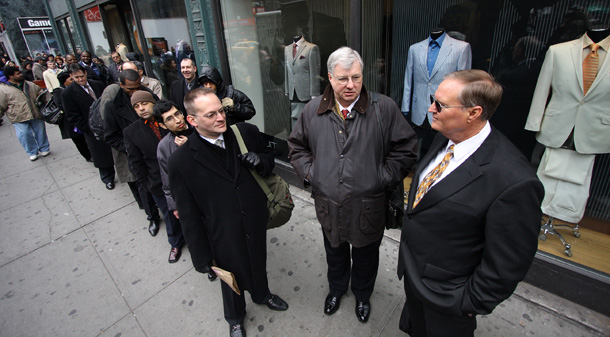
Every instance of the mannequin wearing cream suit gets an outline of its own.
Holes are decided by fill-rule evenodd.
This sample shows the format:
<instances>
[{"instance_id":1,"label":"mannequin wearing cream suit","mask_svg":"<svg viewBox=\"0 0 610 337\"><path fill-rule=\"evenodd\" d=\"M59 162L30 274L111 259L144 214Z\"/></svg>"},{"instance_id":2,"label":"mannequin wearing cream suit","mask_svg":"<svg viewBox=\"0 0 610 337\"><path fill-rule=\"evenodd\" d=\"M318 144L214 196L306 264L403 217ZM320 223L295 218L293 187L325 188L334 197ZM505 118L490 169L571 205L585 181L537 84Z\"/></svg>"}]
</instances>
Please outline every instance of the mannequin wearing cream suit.
<instances>
[{"instance_id":1,"label":"mannequin wearing cream suit","mask_svg":"<svg viewBox=\"0 0 610 337\"><path fill-rule=\"evenodd\" d=\"M536 139L547 147L538 170L538 175L545 187L545 198L542 204L542 209L544 213L562 220L575 223L579 222L584 215L595 155L610 152L610 58L606 56L610 43L610 36L598 42L601 46L598 51L600 58L597 75L585 96L583 86L583 60L590 51L589 45L593 42L585 33L581 38L551 46L546 55L536 87L525 129L537 132ZM573 146L564 146L573 133ZM551 99L547 105L547 99L551 93Z\"/></svg>"},{"instance_id":2,"label":"mannequin wearing cream suit","mask_svg":"<svg viewBox=\"0 0 610 337\"><path fill-rule=\"evenodd\" d=\"M292 126L297 121L306 103L316 96L320 95L320 82L318 78L321 66L320 54L318 46L312 43L308 42L302 37L296 42L298 46L296 55L293 58L293 45L292 43L285 47L285 60L286 64L285 75L285 93L291 101L291 110Z\"/></svg>"}]
</instances>

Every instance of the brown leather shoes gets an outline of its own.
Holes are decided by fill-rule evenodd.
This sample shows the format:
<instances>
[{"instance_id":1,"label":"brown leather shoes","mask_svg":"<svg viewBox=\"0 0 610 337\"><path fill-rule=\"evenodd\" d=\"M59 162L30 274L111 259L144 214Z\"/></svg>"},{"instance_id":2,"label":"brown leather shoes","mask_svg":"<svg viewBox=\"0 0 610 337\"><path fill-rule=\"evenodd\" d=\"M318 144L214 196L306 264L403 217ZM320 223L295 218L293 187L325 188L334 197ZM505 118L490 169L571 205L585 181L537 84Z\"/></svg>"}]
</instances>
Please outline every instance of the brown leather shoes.
<instances>
[{"instance_id":1,"label":"brown leather shoes","mask_svg":"<svg viewBox=\"0 0 610 337\"><path fill-rule=\"evenodd\" d=\"M168 262L171 263L177 263L181 255L181 248L172 248L170 251Z\"/></svg>"}]
</instances>

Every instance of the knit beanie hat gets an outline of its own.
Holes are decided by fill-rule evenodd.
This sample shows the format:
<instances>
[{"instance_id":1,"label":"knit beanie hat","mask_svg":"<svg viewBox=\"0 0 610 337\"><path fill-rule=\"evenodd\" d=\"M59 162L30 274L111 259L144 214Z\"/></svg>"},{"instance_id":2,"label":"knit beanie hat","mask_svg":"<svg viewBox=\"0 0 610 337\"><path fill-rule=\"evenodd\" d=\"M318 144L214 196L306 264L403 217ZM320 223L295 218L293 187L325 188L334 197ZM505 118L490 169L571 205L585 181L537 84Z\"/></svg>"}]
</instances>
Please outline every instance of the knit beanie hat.
<instances>
[{"instance_id":1,"label":"knit beanie hat","mask_svg":"<svg viewBox=\"0 0 610 337\"><path fill-rule=\"evenodd\" d=\"M151 93L147 91L143 90L139 90L139 91L134 92L131 97L131 104L133 107L136 103L147 102L156 103L156 102Z\"/></svg>"}]
</instances>

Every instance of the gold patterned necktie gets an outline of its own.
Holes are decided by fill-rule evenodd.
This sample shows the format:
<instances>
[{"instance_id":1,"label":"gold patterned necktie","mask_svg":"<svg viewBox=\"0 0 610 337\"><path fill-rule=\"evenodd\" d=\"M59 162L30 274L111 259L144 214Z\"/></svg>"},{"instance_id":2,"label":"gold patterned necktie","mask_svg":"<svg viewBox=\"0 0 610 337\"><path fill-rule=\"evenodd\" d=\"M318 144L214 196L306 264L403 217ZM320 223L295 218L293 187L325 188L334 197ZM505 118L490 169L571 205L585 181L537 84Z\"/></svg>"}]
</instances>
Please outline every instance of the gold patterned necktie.
<instances>
[{"instance_id":1,"label":"gold patterned necktie","mask_svg":"<svg viewBox=\"0 0 610 337\"><path fill-rule=\"evenodd\" d=\"M591 52L585 58L583 62L583 89L585 96L595 79L598 71L599 60L599 56L597 51L600 45L593 43L589 46L591 47Z\"/></svg>"},{"instance_id":2,"label":"gold patterned necktie","mask_svg":"<svg viewBox=\"0 0 610 337\"><path fill-rule=\"evenodd\" d=\"M426 175L418 187L413 205L414 209L434 183L442 174L445 170L449 164L450 159L453 157L453 152L455 144L452 144L448 149L444 157L440 163L431 171Z\"/></svg>"},{"instance_id":3,"label":"gold patterned necktie","mask_svg":"<svg viewBox=\"0 0 610 337\"><path fill-rule=\"evenodd\" d=\"M87 89L88 94L95 100L96 100L96 96L94 92L93 91L93 90L89 84L87 83L86 87Z\"/></svg>"}]
</instances>

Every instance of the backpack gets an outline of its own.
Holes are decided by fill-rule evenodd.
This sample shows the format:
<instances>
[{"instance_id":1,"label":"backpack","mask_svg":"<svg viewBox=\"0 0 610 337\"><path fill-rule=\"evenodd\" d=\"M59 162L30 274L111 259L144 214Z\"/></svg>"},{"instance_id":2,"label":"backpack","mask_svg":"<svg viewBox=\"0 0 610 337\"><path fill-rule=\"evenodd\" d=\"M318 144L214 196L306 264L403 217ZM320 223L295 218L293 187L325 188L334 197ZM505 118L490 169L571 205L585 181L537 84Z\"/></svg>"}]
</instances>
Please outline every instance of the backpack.
<instances>
[{"instance_id":1,"label":"backpack","mask_svg":"<svg viewBox=\"0 0 610 337\"><path fill-rule=\"evenodd\" d=\"M104 127L103 120L101 115L100 106L101 97L95 100L91 105L89 109L89 118L88 123L91 131L97 140L102 141L104 140Z\"/></svg>"}]
</instances>

